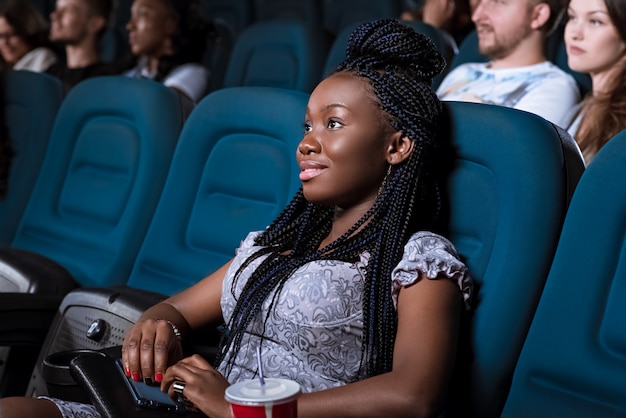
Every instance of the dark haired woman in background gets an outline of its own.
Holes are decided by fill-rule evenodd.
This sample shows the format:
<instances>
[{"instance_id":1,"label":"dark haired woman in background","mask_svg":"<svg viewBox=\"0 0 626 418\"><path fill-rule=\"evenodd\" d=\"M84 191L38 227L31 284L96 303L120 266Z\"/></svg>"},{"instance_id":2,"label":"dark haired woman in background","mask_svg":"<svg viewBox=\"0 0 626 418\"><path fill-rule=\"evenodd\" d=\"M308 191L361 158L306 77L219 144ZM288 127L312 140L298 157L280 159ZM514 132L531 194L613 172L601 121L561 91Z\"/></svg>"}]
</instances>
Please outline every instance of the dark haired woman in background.
<instances>
[{"instance_id":1,"label":"dark haired woman in background","mask_svg":"<svg viewBox=\"0 0 626 418\"><path fill-rule=\"evenodd\" d=\"M567 46L568 62L571 69L590 74L592 81L592 90L584 99L576 118L568 130L578 143L587 164L591 162L597 153L608 140L626 127L626 0L571 0L568 7L569 18L565 28L564 37Z\"/></svg>"},{"instance_id":2,"label":"dark haired woman in background","mask_svg":"<svg viewBox=\"0 0 626 418\"><path fill-rule=\"evenodd\" d=\"M17 70L27 70L39 72L44 72L57 61L57 56L50 47L48 36L49 29L45 19L38 10L25 0L7 0L0 7L0 53L5 69L11 68Z\"/></svg>"},{"instance_id":3,"label":"dark haired woman in background","mask_svg":"<svg viewBox=\"0 0 626 418\"><path fill-rule=\"evenodd\" d=\"M436 417L440 414L454 360L460 319L472 293L472 283L451 242L437 233L445 230L443 177L439 171L443 147L435 133L442 106L430 86L433 77L443 69L444 61L430 41L395 19L365 23L356 29L350 40L346 60L311 93L304 121L304 134L297 151L302 188L282 213L266 230L249 233L229 263L186 290L148 309L126 334L121 353L126 374L136 380L161 382L161 389L174 396L173 383L195 407L211 418L231 417L224 393L228 384L257 377L256 349L261 349L265 375L296 380L304 393L298 400L298 417L392 417L413 416ZM59 401L7 398L0 400L2 418L37 416L55 417L87 417L84 405ZM190 331L223 321L228 330L214 368L200 356L182 358L182 342Z\"/></svg>"},{"instance_id":4,"label":"dark haired woman in background","mask_svg":"<svg viewBox=\"0 0 626 418\"><path fill-rule=\"evenodd\" d=\"M134 0L131 9L131 18L127 25L131 50L136 60L136 66L126 73L126 76L153 79L182 92L194 102L199 101L207 92L209 72L201 63L206 46L209 24L204 18L199 0Z\"/></svg>"}]
</instances>

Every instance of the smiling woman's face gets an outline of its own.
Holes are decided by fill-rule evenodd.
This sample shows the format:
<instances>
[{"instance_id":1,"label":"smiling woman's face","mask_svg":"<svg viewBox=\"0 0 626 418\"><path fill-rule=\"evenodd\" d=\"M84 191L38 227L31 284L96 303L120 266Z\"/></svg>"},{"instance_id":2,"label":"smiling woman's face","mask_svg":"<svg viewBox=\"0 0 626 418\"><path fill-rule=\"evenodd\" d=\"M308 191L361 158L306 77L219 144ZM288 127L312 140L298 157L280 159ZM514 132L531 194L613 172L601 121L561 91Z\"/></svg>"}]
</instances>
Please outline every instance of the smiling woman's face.
<instances>
[{"instance_id":1,"label":"smiling woman's face","mask_svg":"<svg viewBox=\"0 0 626 418\"><path fill-rule=\"evenodd\" d=\"M306 112L304 137L298 148L297 159L302 170L300 175L306 199L312 202L329 205L335 205L346 208L375 200L377 194L389 165L386 159L386 152L393 129L383 120L383 113L373 94L373 90L366 79L347 73L337 73L320 83L311 95Z\"/></svg>"}]
</instances>

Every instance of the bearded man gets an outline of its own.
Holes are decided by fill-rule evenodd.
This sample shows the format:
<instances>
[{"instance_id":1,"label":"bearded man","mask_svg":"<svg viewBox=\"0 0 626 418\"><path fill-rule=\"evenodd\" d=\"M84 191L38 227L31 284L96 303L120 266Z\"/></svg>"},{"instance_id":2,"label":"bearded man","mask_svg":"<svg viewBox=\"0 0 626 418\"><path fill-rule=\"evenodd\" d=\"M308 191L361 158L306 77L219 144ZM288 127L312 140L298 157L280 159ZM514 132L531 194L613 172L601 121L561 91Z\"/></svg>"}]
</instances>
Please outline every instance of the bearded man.
<instances>
[{"instance_id":1,"label":"bearded man","mask_svg":"<svg viewBox=\"0 0 626 418\"><path fill-rule=\"evenodd\" d=\"M572 119L573 110L581 98L580 90L574 78L548 60L545 51L546 40L559 24L567 4L567 0L481 0L471 16L476 26L479 52L488 58L487 62L461 64L452 70L444 79L436 91L441 100L479 102L510 107L534 113L561 127L567 127Z\"/></svg>"}]
</instances>

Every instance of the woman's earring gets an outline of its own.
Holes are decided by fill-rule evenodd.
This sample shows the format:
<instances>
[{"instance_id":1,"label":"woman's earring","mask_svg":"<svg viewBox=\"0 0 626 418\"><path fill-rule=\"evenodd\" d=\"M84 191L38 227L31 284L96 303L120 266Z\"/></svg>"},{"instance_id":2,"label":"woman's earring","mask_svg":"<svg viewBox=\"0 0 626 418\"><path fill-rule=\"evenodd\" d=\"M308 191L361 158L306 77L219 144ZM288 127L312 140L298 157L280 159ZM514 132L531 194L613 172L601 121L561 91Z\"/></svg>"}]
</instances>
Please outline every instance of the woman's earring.
<instances>
[{"instance_id":1,"label":"woman's earring","mask_svg":"<svg viewBox=\"0 0 626 418\"><path fill-rule=\"evenodd\" d=\"M380 196L386 185L389 177L390 177L392 169L392 165L389 165L388 168L387 172L378 191L377 196L377 197Z\"/></svg>"}]
</instances>

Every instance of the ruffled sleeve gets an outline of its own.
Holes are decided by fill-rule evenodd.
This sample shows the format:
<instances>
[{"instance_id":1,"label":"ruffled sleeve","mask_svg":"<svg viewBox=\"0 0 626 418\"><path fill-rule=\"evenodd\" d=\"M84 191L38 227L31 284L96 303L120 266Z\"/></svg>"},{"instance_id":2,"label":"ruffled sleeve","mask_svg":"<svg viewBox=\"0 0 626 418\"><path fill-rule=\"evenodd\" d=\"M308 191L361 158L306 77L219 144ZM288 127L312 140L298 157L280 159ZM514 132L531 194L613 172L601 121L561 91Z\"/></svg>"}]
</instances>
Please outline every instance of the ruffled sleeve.
<instances>
[{"instance_id":1,"label":"ruffled sleeve","mask_svg":"<svg viewBox=\"0 0 626 418\"><path fill-rule=\"evenodd\" d=\"M239 255L239 253L246 251L251 248L256 246L255 245L255 241L258 236L264 232L259 230L260 231L253 231L248 233L248 234L243 241L241 241L240 245L236 250L236 254Z\"/></svg>"},{"instance_id":2,"label":"ruffled sleeve","mask_svg":"<svg viewBox=\"0 0 626 418\"><path fill-rule=\"evenodd\" d=\"M394 303L397 307L397 300L400 289L416 283L422 274L429 279L436 279L447 278L453 280L458 286L461 292L467 309L469 309L473 288L473 282L467 271L465 264L461 261L453 244L442 236L429 232L418 232L411 237L405 246L403 257L392 273L392 290Z\"/></svg>"}]
</instances>

